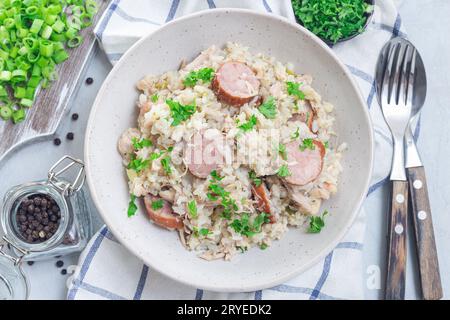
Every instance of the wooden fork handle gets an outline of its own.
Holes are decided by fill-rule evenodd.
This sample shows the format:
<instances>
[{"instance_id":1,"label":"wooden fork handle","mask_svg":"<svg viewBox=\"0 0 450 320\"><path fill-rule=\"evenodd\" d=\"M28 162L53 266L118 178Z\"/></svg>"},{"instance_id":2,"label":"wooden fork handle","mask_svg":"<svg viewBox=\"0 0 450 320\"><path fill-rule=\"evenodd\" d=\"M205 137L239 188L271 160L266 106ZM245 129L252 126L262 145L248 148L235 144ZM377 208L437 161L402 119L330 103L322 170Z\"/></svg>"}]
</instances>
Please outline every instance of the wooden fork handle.
<instances>
[{"instance_id":1,"label":"wooden fork handle","mask_svg":"<svg viewBox=\"0 0 450 320\"><path fill-rule=\"evenodd\" d=\"M406 240L408 199L408 181L392 181L392 189L390 210L390 214L388 218L388 260L385 299L390 300L403 300L405 295L405 281L406 259Z\"/></svg>"},{"instance_id":2,"label":"wooden fork handle","mask_svg":"<svg viewBox=\"0 0 450 320\"><path fill-rule=\"evenodd\" d=\"M412 211L417 251L423 299L428 300L437 300L441 299L443 295L439 269L438 259L435 241L430 205L428 195L425 172L424 167L416 167L412 168L408 168L407 172L411 197Z\"/></svg>"}]
</instances>

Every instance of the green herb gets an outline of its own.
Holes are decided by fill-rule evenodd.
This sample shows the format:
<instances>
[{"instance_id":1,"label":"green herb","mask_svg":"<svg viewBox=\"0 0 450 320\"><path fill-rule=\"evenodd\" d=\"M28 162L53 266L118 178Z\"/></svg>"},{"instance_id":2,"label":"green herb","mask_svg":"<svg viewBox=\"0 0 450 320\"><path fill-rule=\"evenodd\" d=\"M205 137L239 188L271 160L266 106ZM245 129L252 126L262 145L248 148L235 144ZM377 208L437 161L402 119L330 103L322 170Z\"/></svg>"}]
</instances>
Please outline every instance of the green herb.
<instances>
[{"instance_id":1,"label":"green herb","mask_svg":"<svg viewBox=\"0 0 450 320\"><path fill-rule=\"evenodd\" d=\"M260 249L263 250L267 249L268 247L269 246L265 243L263 243L260 245Z\"/></svg>"},{"instance_id":2,"label":"green herb","mask_svg":"<svg viewBox=\"0 0 450 320\"><path fill-rule=\"evenodd\" d=\"M178 102L174 101L175 100L168 99L166 102L170 109L171 115L173 119L171 126L176 126L183 122L187 120L196 112L196 108L195 104L193 105L183 105Z\"/></svg>"},{"instance_id":3,"label":"green herb","mask_svg":"<svg viewBox=\"0 0 450 320\"><path fill-rule=\"evenodd\" d=\"M170 156L167 156L161 159L161 164L163 168L167 175L172 173L172 170L170 164L171 159Z\"/></svg>"},{"instance_id":4,"label":"green herb","mask_svg":"<svg viewBox=\"0 0 450 320\"><path fill-rule=\"evenodd\" d=\"M151 153L149 158L151 162L152 161L153 161L157 159L162 156L163 153L164 155L164 151L159 151L161 152L153 152Z\"/></svg>"},{"instance_id":5,"label":"green herb","mask_svg":"<svg viewBox=\"0 0 450 320\"><path fill-rule=\"evenodd\" d=\"M244 236L251 237L261 232L262 225L269 222L268 214L262 213L255 217L253 223L250 222L249 216L247 213L243 213L239 219L234 219L230 225L234 230L237 233L244 235Z\"/></svg>"},{"instance_id":6,"label":"green herb","mask_svg":"<svg viewBox=\"0 0 450 320\"><path fill-rule=\"evenodd\" d=\"M164 204L163 200L161 199L157 200L156 200L151 203L151 206L153 210L158 210L163 208Z\"/></svg>"},{"instance_id":7,"label":"green herb","mask_svg":"<svg viewBox=\"0 0 450 320\"><path fill-rule=\"evenodd\" d=\"M249 120L249 121L237 127L241 129L245 132L249 131L253 129L257 123L257 119L255 115L252 115Z\"/></svg>"},{"instance_id":8,"label":"green herb","mask_svg":"<svg viewBox=\"0 0 450 320\"><path fill-rule=\"evenodd\" d=\"M235 200L230 197L230 193L226 191L219 183L223 178L219 176L215 170L210 173L212 178L208 187L209 193L208 191L207 196L210 201L217 201L220 197L221 201L221 204L223 208L222 217L228 220L230 219L234 211L238 210L238 208Z\"/></svg>"},{"instance_id":9,"label":"green herb","mask_svg":"<svg viewBox=\"0 0 450 320\"><path fill-rule=\"evenodd\" d=\"M206 228L202 228L199 230L199 234L203 236L208 236L206 235L212 234L212 230L211 232L210 230Z\"/></svg>"},{"instance_id":10,"label":"green herb","mask_svg":"<svg viewBox=\"0 0 450 320\"><path fill-rule=\"evenodd\" d=\"M189 214L191 217L192 218L197 218L198 214L197 209L197 205L195 200L189 201L187 205Z\"/></svg>"},{"instance_id":11,"label":"green herb","mask_svg":"<svg viewBox=\"0 0 450 320\"><path fill-rule=\"evenodd\" d=\"M204 83L209 82L211 81L214 75L214 70L211 68L203 68L196 71L191 71L186 77L183 82L185 86L189 87L193 87L197 84L198 80L202 80Z\"/></svg>"},{"instance_id":12,"label":"green herb","mask_svg":"<svg viewBox=\"0 0 450 320\"><path fill-rule=\"evenodd\" d=\"M321 216L311 216L310 219L310 223L308 231L310 233L320 233L322 229L325 225L324 217L328 214L328 211L326 209Z\"/></svg>"},{"instance_id":13,"label":"green herb","mask_svg":"<svg viewBox=\"0 0 450 320\"><path fill-rule=\"evenodd\" d=\"M297 130L292 134L291 135L291 140L295 140L299 138L300 134L299 132L299 128L297 128Z\"/></svg>"},{"instance_id":14,"label":"green herb","mask_svg":"<svg viewBox=\"0 0 450 320\"><path fill-rule=\"evenodd\" d=\"M324 146L327 150L329 147L329 141L325 141L327 142L324 142Z\"/></svg>"},{"instance_id":15,"label":"green herb","mask_svg":"<svg viewBox=\"0 0 450 320\"><path fill-rule=\"evenodd\" d=\"M340 39L348 37L357 33L361 33L367 20L366 13L371 12L374 8L363 0L292 0L292 4L295 15L302 23L305 27L320 37L334 43Z\"/></svg>"},{"instance_id":16,"label":"green herb","mask_svg":"<svg viewBox=\"0 0 450 320\"><path fill-rule=\"evenodd\" d=\"M286 146L284 144L280 143L278 147L278 151L281 156L283 160L287 160L287 155Z\"/></svg>"},{"instance_id":17,"label":"green herb","mask_svg":"<svg viewBox=\"0 0 450 320\"><path fill-rule=\"evenodd\" d=\"M136 139L138 138L133 137L132 140L132 144L135 150L139 150L145 147L149 147L152 146L152 142L149 140L144 138L140 140Z\"/></svg>"},{"instance_id":18,"label":"green herb","mask_svg":"<svg viewBox=\"0 0 450 320\"><path fill-rule=\"evenodd\" d=\"M193 229L193 233L194 237L199 237L199 235L204 236L206 236L213 233L209 230L210 229L204 228L198 229L198 228L194 226Z\"/></svg>"},{"instance_id":19,"label":"green herb","mask_svg":"<svg viewBox=\"0 0 450 320\"><path fill-rule=\"evenodd\" d=\"M135 171L138 173L145 169L150 165L151 161L150 159L143 159L137 158L135 159L131 159L129 163L127 168Z\"/></svg>"},{"instance_id":20,"label":"green herb","mask_svg":"<svg viewBox=\"0 0 450 320\"><path fill-rule=\"evenodd\" d=\"M277 113L276 106L275 102L274 97L270 96L258 109L267 119L273 119L275 118Z\"/></svg>"},{"instance_id":21,"label":"green herb","mask_svg":"<svg viewBox=\"0 0 450 320\"><path fill-rule=\"evenodd\" d=\"M278 169L277 174L280 177L286 177L291 175L291 173L287 165L283 165Z\"/></svg>"},{"instance_id":22,"label":"green herb","mask_svg":"<svg viewBox=\"0 0 450 320\"><path fill-rule=\"evenodd\" d=\"M304 92L299 89L301 83L290 82L286 82L287 90L288 94L294 96L295 96L301 100L305 100L305 96Z\"/></svg>"},{"instance_id":23,"label":"green herb","mask_svg":"<svg viewBox=\"0 0 450 320\"><path fill-rule=\"evenodd\" d=\"M305 138L307 139L303 139L302 144L299 145L299 148L302 152L303 151L307 149L313 150L315 149L315 145L313 141L313 139L309 138Z\"/></svg>"},{"instance_id":24,"label":"green herb","mask_svg":"<svg viewBox=\"0 0 450 320\"><path fill-rule=\"evenodd\" d=\"M93 20L98 8L97 1L93 0L0 0L0 102L1 118L7 121L11 120L15 124L24 120L26 115L25 110L32 107L35 99L35 94L39 88L45 89L50 83L58 78L57 66L69 58L68 49L80 45L84 39L78 34Z\"/></svg>"},{"instance_id":25,"label":"green herb","mask_svg":"<svg viewBox=\"0 0 450 320\"><path fill-rule=\"evenodd\" d=\"M133 194L131 194L128 208L127 213L128 217L134 216L137 210L137 205L135 204L136 196Z\"/></svg>"},{"instance_id":26,"label":"green herb","mask_svg":"<svg viewBox=\"0 0 450 320\"><path fill-rule=\"evenodd\" d=\"M155 103L157 102L159 98L157 93L156 93L151 96L151 100L154 104Z\"/></svg>"},{"instance_id":27,"label":"green herb","mask_svg":"<svg viewBox=\"0 0 450 320\"><path fill-rule=\"evenodd\" d=\"M220 177L220 176L217 172L216 170L212 170L210 174L213 179L217 181L219 181L223 179L223 177Z\"/></svg>"},{"instance_id":28,"label":"green herb","mask_svg":"<svg viewBox=\"0 0 450 320\"><path fill-rule=\"evenodd\" d=\"M262 183L262 179L257 177L255 172L250 170L248 174L249 178L256 187L259 187Z\"/></svg>"}]
</instances>

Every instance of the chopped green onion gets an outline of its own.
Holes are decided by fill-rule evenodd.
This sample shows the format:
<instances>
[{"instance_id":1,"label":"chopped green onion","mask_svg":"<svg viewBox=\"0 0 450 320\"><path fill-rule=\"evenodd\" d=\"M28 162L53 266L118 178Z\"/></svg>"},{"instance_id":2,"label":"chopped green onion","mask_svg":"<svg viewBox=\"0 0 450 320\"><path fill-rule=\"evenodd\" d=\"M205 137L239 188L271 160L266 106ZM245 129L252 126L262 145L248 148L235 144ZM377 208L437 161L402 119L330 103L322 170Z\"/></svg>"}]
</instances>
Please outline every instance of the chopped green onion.
<instances>
[{"instance_id":1,"label":"chopped green onion","mask_svg":"<svg viewBox=\"0 0 450 320\"><path fill-rule=\"evenodd\" d=\"M81 36L77 36L73 38L68 40L67 45L70 48L78 47L81 43L82 42L82 38Z\"/></svg>"},{"instance_id":2,"label":"chopped green onion","mask_svg":"<svg viewBox=\"0 0 450 320\"><path fill-rule=\"evenodd\" d=\"M12 115L12 119L15 124L16 124L24 120L25 118L25 113L24 109L19 109L15 111L14 111Z\"/></svg>"},{"instance_id":3,"label":"chopped green onion","mask_svg":"<svg viewBox=\"0 0 450 320\"><path fill-rule=\"evenodd\" d=\"M33 102L33 100L25 98L22 98L20 101L20 105L25 106L23 107L30 108L32 106Z\"/></svg>"},{"instance_id":4,"label":"chopped green onion","mask_svg":"<svg viewBox=\"0 0 450 320\"><path fill-rule=\"evenodd\" d=\"M58 50L53 56L53 61L57 64L58 64L68 59L69 58L69 54L64 50Z\"/></svg>"},{"instance_id":5,"label":"chopped green onion","mask_svg":"<svg viewBox=\"0 0 450 320\"><path fill-rule=\"evenodd\" d=\"M26 80L27 78L27 72L23 70L14 70L13 72L12 70L12 75L10 80L13 82L21 82Z\"/></svg>"},{"instance_id":6,"label":"chopped green onion","mask_svg":"<svg viewBox=\"0 0 450 320\"><path fill-rule=\"evenodd\" d=\"M26 89L23 87L16 87L14 91L14 96L15 98L19 98L20 99L25 97L26 93Z\"/></svg>"},{"instance_id":7,"label":"chopped green onion","mask_svg":"<svg viewBox=\"0 0 450 320\"><path fill-rule=\"evenodd\" d=\"M12 109L8 106L3 106L1 107L0 108L0 117L4 120L9 120L11 118L13 113Z\"/></svg>"},{"instance_id":8,"label":"chopped green onion","mask_svg":"<svg viewBox=\"0 0 450 320\"><path fill-rule=\"evenodd\" d=\"M46 25L42 30L41 33L41 37L44 39L49 39L53 31L53 30L50 26Z\"/></svg>"},{"instance_id":9,"label":"chopped green onion","mask_svg":"<svg viewBox=\"0 0 450 320\"><path fill-rule=\"evenodd\" d=\"M32 24L30 28L30 32L34 34L38 34L42 27L44 23L44 21L40 19L35 19Z\"/></svg>"},{"instance_id":10,"label":"chopped green onion","mask_svg":"<svg viewBox=\"0 0 450 320\"><path fill-rule=\"evenodd\" d=\"M40 55L44 57L51 57L53 54L53 44L51 41L43 39L43 40L40 41L39 45Z\"/></svg>"},{"instance_id":11,"label":"chopped green onion","mask_svg":"<svg viewBox=\"0 0 450 320\"><path fill-rule=\"evenodd\" d=\"M63 32L65 28L65 24L60 20L58 20L51 26L54 31L58 33L59 33Z\"/></svg>"}]
</instances>

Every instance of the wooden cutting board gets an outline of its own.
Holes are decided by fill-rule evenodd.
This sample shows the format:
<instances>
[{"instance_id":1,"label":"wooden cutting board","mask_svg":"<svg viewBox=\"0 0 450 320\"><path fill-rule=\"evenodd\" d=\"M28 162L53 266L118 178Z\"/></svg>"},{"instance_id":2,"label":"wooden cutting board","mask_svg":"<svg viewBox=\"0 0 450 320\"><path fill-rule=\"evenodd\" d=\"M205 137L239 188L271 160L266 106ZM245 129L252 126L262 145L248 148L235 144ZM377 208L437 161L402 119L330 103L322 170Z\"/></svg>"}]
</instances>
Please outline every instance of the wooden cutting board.
<instances>
[{"instance_id":1,"label":"wooden cutting board","mask_svg":"<svg viewBox=\"0 0 450 320\"><path fill-rule=\"evenodd\" d=\"M83 43L78 47L69 51L70 56L68 60L61 64L57 67L59 79L53 82L51 86L38 92L33 107L27 111L26 119L22 122L15 125L10 121L6 121L0 120L0 161L11 151L17 146L23 143L30 142L35 139L42 138L53 134L58 126L62 117L67 112L71 97L77 90L82 81L81 77L85 66L92 56L95 46L95 36L92 30L108 6L109 1L98 0L99 8L92 25L80 32L84 39Z\"/></svg>"}]
</instances>

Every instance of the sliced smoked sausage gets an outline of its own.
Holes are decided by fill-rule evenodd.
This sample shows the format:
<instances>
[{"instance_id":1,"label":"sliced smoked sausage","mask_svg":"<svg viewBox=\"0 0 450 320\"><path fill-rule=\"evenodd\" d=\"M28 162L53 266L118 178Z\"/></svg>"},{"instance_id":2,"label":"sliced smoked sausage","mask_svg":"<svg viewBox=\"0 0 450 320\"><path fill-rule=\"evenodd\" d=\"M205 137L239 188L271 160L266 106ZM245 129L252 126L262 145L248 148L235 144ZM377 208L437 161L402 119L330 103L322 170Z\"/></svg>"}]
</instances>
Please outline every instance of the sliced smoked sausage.
<instances>
[{"instance_id":1,"label":"sliced smoked sausage","mask_svg":"<svg viewBox=\"0 0 450 320\"><path fill-rule=\"evenodd\" d=\"M202 178L207 178L211 171L216 170L220 164L223 164L224 160L224 156L220 149L226 148L223 135L217 129L207 129L209 130L200 131L195 133L187 144L184 153L184 160L190 172L197 177Z\"/></svg>"},{"instance_id":2,"label":"sliced smoked sausage","mask_svg":"<svg viewBox=\"0 0 450 320\"><path fill-rule=\"evenodd\" d=\"M257 78L253 70L245 64L240 62L226 62L218 69L212 83L212 87L217 96L218 100L230 105L239 107L246 103L250 102L258 94L260 86L260 82Z\"/></svg>"},{"instance_id":3,"label":"sliced smoked sausage","mask_svg":"<svg viewBox=\"0 0 450 320\"><path fill-rule=\"evenodd\" d=\"M308 148L302 151L299 147L299 141L293 141L287 144L286 145L288 167L291 174L285 178L285 181L291 184L298 185L305 185L316 179L321 173L323 165L323 159L325 155L325 146L319 141L315 140L313 141L314 149L312 150Z\"/></svg>"},{"instance_id":4,"label":"sliced smoked sausage","mask_svg":"<svg viewBox=\"0 0 450 320\"><path fill-rule=\"evenodd\" d=\"M160 226L171 230L176 229L183 229L183 223L182 218L174 213L172 209L171 204L167 201L159 197L149 194L144 197L144 202L146 209L148 215L150 219ZM161 200L163 203L163 208L155 210L152 206L152 203Z\"/></svg>"},{"instance_id":5,"label":"sliced smoked sausage","mask_svg":"<svg viewBox=\"0 0 450 320\"><path fill-rule=\"evenodd\" d=\"M252 183L252 187L251 187L254 198L256 201L256 208L259 212L263 212L269 214L270 222L272 223L276 222L276 218L273 213L271 209L271 205L269 197L269 192L267 188L264 183L262 183L258 186Z\"/></svg>"}]
</instances>

